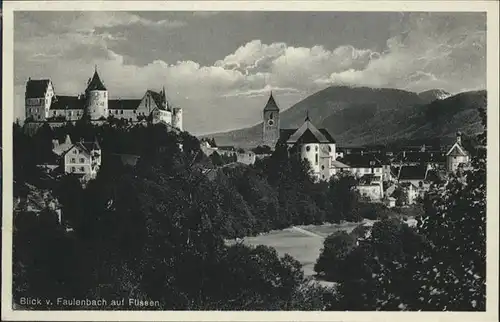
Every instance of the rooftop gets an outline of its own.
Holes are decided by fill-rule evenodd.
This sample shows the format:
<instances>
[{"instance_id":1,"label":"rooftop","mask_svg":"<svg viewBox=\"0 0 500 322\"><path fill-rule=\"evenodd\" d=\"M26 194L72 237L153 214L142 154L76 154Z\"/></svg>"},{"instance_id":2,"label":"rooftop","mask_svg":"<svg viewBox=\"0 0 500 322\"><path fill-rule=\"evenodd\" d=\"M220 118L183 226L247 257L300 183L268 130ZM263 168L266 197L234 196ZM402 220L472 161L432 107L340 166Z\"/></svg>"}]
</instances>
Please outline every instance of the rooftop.
<instances>
[{"instance_id":1,"label":"rooftop","mask_svg":"<svg viewBox=\"0 0 500 322\"><path fill-rule=\"evenodd\" d=\"M100 78L97 71L97 66L96 68L92 78L89 80L86 91L105 91L107 90Z\"/></svg>"},{"instance_id":2,"label":"rooftop","mask_svg":"<svg viewBox=\"0 0 500 322\"><path fill-rule=\"evenodd\" d=\"M35 80L29 79L26 85L26 98L40 98L45 97L46 91L50 83L50 79L43 79Z\"/></svg>"},{"instance_id":3,"label":"rooftop","mask_svg":"<svg viewBox=\"0 0 500 322\"><path fill-rule=\"evenodd\" d=\"M339 161L348 165L353 168L373 168L378 167L376 168L382 167L382 165L380 161L374 156L369 154L362 154L364 155L358 154L346 154L342 157L344 158L339 158Z\"/></svg>"},{"instance_id":4,"label":"rooftop","mask_svg":"<svg viewBox=\"0 0 500 322\"><path fill-rule=\"evenodd\" d=\"M279 108L273 96L272 92L271 91L269 99L264 109L264 111L278 111L279 113Z\"/></svg>"}]
</instances>

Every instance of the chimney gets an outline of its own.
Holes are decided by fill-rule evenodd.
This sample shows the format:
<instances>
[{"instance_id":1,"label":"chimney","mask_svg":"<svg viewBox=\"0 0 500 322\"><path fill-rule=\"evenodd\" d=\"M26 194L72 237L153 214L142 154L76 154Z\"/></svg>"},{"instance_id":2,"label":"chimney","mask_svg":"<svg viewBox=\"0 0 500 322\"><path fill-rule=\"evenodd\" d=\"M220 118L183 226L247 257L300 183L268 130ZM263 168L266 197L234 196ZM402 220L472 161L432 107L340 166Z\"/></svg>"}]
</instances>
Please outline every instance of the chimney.
<instances>
[{"instance_id":1,"label":"chimney","mask_svg":"<svg viewBox=\"0 0 500 322\"><path fill-rule=\"evenodd\" d=\"M66 134L65 144L71 144L72 143L70 137L69 133L67 136Z\"/></svg>"},{"instance_id":2,"label":"chimney","mask_svg":"<svg viewBox=\"0 0 500 322\"><path fill-rule=\"evenodd\" d=\"M53 145L53 149L55 149L59 147L59 143L58 139L53 139L52 141Z\"/></svg>"},{"instance_id":3,"label":"chimney","mask_svg":"<svg viewBox=\"0 0 500 322\"><path fill-rule=\"evenodd\" d=\"M461 132L457 132L456 137L456 142L459 144L461 144L461 138L462 134Z\"/></svg>"}]
</instances>

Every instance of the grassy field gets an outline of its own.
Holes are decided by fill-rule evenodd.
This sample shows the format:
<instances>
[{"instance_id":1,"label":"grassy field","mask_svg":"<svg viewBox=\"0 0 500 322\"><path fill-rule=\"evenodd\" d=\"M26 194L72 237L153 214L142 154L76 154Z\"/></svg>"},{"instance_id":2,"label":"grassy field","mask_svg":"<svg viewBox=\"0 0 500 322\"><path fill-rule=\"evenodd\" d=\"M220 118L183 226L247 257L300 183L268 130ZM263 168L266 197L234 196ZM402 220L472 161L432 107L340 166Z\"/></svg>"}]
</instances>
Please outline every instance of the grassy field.
<instances>
[{"instance_id":1,"label":"grassy field","mask_svg":"<svg viewBox=\"0 0 500 322\"><path fill-rule=\"evenodd\" d=\"M314 266L323 246L324 238L336 231L343 230L350 232L361 223L343 223L341 224L336 224L314 225L293 227L260 235L253 237L245 237L243 240L244 244L253 246L262 245L268 246L274 248L280 256L288 254L296 259L301 263L306 276L314 276Z\"/></svg>"}]
</instances>

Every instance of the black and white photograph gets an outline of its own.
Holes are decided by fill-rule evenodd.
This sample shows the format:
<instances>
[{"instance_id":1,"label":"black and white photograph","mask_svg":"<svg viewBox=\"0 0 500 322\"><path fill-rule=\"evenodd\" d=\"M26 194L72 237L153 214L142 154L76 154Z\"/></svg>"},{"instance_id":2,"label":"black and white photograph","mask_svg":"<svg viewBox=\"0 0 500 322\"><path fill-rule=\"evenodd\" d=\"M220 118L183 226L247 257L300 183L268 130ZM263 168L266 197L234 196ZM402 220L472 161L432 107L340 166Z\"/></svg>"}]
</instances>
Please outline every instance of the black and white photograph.
<instances>
[{"instance_id":1,"label":"black and white photograph","mask_svg":"<svg viewBox=\"0 0 500 322\"><path fill-rule=\"evenodd\" d=\"M75 9L69 2L32 4L9 2L3 4L3 76L2 217L2 303L2 318L16 320L25 312L42 314L134 311L219 312L261 312L266 320L266 312L288 311L287 319L294 319L293 311L343 313L367 312L356 320L371 320L369 312L476 312L469 321L496 321L498 315L498 42L489 44L491 18L498 24L498 2L480 1L468 12L449 2L449 10L397 10L377 10L376 1L362 3L375 11L349 10L330 1L324 9L292 10L284 1L269 9L237 9L235 2L210 7L201 1L169 8L168 1L156 9L151 2L97 2ZM335 315L321 315L321 319L332 320Z\"/></svg>"}]
</instances>

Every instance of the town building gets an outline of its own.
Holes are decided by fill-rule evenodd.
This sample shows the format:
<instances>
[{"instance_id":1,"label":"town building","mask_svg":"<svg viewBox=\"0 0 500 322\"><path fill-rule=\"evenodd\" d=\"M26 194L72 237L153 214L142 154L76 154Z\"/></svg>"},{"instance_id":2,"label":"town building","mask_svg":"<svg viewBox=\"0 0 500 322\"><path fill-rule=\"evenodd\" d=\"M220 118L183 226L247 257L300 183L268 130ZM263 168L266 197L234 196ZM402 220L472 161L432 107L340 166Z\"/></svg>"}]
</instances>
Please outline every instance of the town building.
<instances>
[{"instance_id":1,"label":"town building","mask_svg":"<svg viewBox=\"0 0 500 322\"><path fill-rule=\"evenodd\" d=\"M302 126L297 129L280 129L280 141L286 144L291 154L296 155L309 162L314 177L319 180L329 180L332 175L336 172L332 162L336 159L335 148L336 142L326 129L319 129L315 127L307 116Z\"/></svg>"},{"instance_id":2,"label":"town building","mask_svg":"<svg viewBox=\"0 0 500 322\"><path fill-rule=\"evenodd\" d=\"M172 105L167 98L165 88L158 92L151 90L147 90L143 97L138 99L110 99L108 91L101 79L96 68L93 75L88 81L84 93L74 96L56 95L51 79L41 79L35 80L29 79L26 85L25 100L25 122L49 122L58 123L78 120L86 116L92 121L104 121L111 117L132 122L140 122L149 118L152 123L163 123L179 130L183 131L182 109Z\"/></svg>"},{"instance_id":3,"label":"town building","mask_svg":"<svg viewBox=\"0 0 500 322\"><path fill-rule=\"evenodd\" d=\"M373 202L381 202L384 198L384 193L382 175L380 174L365 174L359 178L358 183L356 187L360 195L368 201Z\"/></svg>"},{"instance_id":4,"label":"town building","mask_svg":"<svg viewBox=\"0 0 500 322\"><path fill-rule=\"evenodd\" d=\"M78 175L85 181L93 179L96 177L101 165L102 159L102 152L99 144L96 140L92 142L80 141L72 144L69 134L61 145L57 139L53 140L53 151L59 158L59 165L64 173Z\"/></svg>"},{"instance_id":5,"label":"town building","mask_svg":"<svg viewBox=\"0 0 500 322\"><path fill-rule=\"evenodd\" d=\"M462 138L462 134L459 132L457 134L456 141L448 151L446 154L446 170L451 173L455 173L461 167L467 167L470 162L470 155L463 146L461 138Z\"/></svg>"},{"instance_id":6,"label":"town building","mask_svg":"<svg viewBox=\"0 0 500 322\"><path fill-rule=\"evenodd\" d=\"M345 154L344 157L338 160L339 161L348 166L348 168L345 168L344 171L348 171L357 178L367 174L374 174L378 175L383 176L384 172L384 168L382 163L373 154L367 154L362 153L358 154Z\"/></svg>"}]
</instances>

